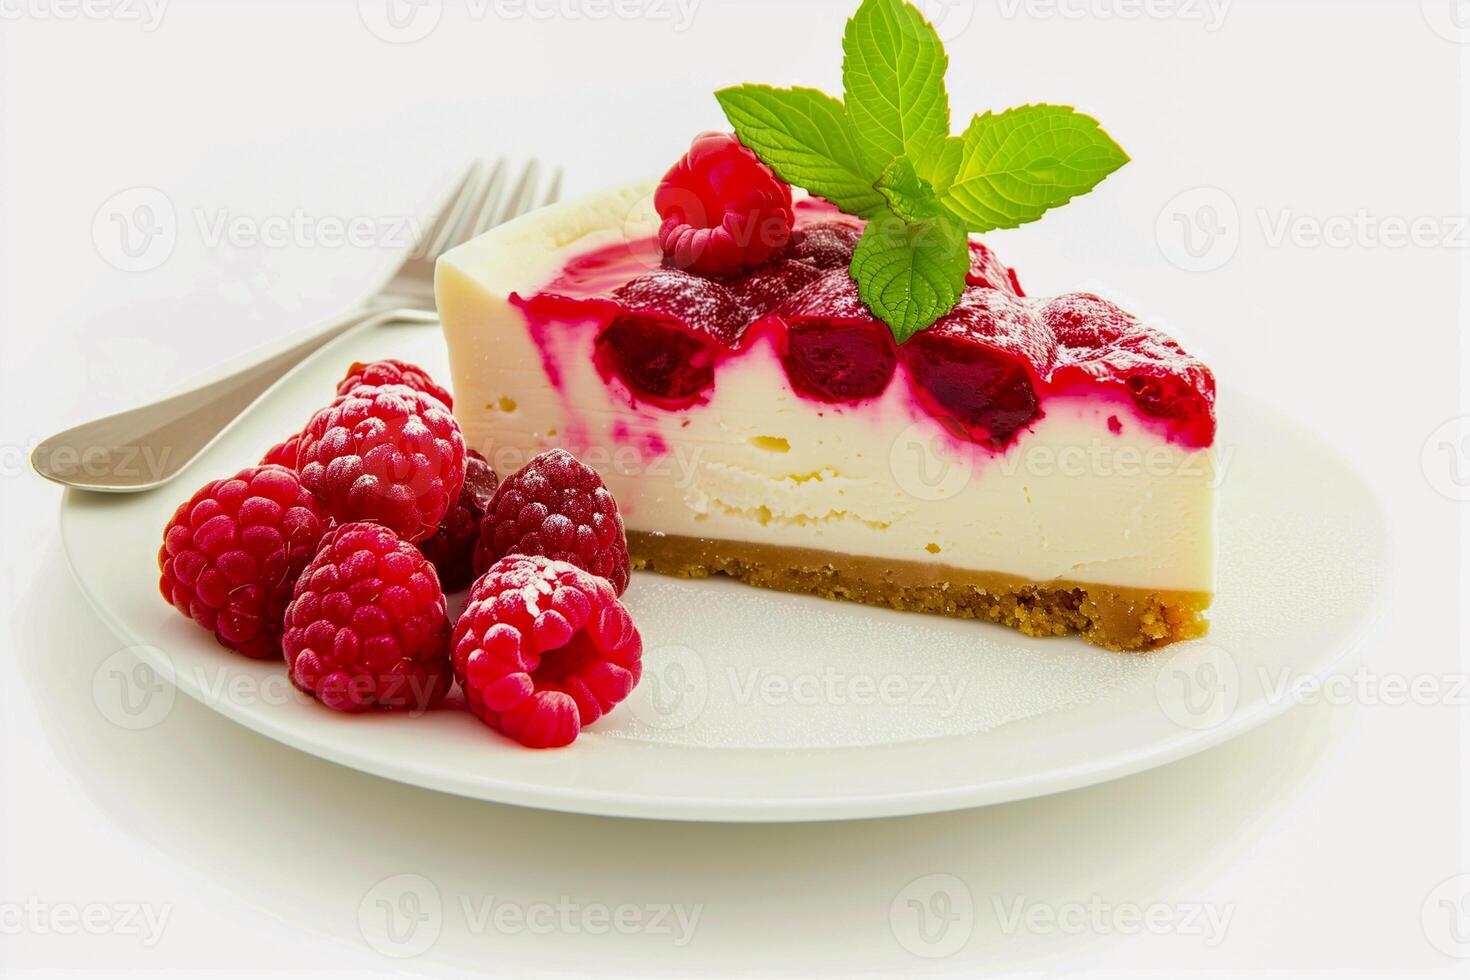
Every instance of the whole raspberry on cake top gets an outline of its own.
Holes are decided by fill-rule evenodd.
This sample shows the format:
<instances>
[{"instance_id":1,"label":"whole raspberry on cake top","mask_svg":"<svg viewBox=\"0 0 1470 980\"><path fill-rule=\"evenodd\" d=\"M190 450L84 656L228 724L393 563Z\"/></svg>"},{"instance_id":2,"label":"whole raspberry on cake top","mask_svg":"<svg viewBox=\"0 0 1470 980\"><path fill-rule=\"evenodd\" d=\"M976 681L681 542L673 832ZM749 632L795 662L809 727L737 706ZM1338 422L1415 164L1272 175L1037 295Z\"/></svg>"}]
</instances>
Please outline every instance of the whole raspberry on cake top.
<instances>
[{"instance_id":1,"label":"whole raspberry on cake top","mask_svg":"<svg viewBox=\"0 0 1470 980\"><path fill-rule=\"evenodd\" d=\"M654 205L661 219L658 238L667 261L674 267L717 277L757 265L778 252L789 242L793 221L791 189L732 134L709 131L696 137L688 152L666 173L655 194Z\"/></svg>"}]
</instances>

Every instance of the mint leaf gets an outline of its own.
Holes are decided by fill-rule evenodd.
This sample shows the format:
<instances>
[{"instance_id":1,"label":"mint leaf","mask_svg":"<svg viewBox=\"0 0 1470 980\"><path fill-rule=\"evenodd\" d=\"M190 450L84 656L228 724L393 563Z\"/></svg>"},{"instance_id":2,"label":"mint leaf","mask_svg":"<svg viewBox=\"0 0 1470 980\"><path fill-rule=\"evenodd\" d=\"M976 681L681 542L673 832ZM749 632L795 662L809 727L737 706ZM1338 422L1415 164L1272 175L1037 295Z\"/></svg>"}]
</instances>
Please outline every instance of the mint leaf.
<instances>
[{"instance_id":1,"label":"mint leaf","mask_svg":"<svg viewBox=\"0 0 1470 980\"><path fill-rule=\"evenodd\" d=\"M905 221L914 222L937 217L940 212L938 199L929 183L918 174L912 162L906 157L899 157L888 166L873 185L874 189L882 195L892 213Z\"/></svg>"},{"instance_id":2,"label":"mint leaf","mask_svg":"<svg viewBox=\"0 0 1470 980\"><path fill-rule=\"evenodd\" d=\"M915 166L919 175L928 181L935 193L942 196L947 192L958 173L962 159L964 144L962 139L952 136L931 144L915 161Z\"/></svg>"},{"instance_id":3,"label":"mint leaf","mask_svg":"<svg viewBox=\"0 0 1470 980\"><path fill-rule=\"evenodd\" d=\"M921 222L908 222L885 211L871 218L853 256L850 271L857 283L861 300L892 329L896 342L901 343L928 326L953 307L964 289L969 263L968 240L963 226L947 215Z\"/></svg>"},{"instance_id":4,"label":"mint leaf","mask_svg":"<svg viewBox=\"0 0 1470 980\"><path fill-rule=\"evenodd\" d=\"M963 152L958 171L941 200L946 210L973 232L1014 227L1038 219L1042 214L1089 190L1129 160L1123 150L1101 129L1097 121L1066 106L1028 105L993 114L976 115L963 136Z\"/></svg>"},{"instance_id":5,"label":"mint leaf","mask_svg":"<svg viewBox=\"0 0 1470 980\"><path fill-rule=\"evenodd\" d=\"M948 102L944 81L948 60L937 33L916 8L899 0L865 0L847 24L843 40L843 78L846 110L870 177L878 175L894 158L906 155L920 160L934 144L950 135Z\"/></svg>"},{"instance_id":6,"label":"mint leaf","mask_svg":"<svg viewBox=\"0 0 1470 980\"><path fill-rule=\"evenodd\" d=\"M873 175L867 173L842 102L811 88L780 89L763 85L744 85L716 91L716 97L741 141L777 173L781 179L824 198L848 213L865 216L883 208L883 200L872 186Z\"/></svg>"}]
</instances>

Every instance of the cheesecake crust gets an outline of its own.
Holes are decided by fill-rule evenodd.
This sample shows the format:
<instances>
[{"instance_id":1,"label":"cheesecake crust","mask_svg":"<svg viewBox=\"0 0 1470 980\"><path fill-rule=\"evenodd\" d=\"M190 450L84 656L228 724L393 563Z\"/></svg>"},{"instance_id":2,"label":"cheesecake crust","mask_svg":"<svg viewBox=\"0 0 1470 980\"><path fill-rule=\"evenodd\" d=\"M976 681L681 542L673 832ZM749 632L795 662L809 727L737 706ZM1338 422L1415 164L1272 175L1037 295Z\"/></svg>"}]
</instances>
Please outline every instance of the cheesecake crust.
<instances>
[{"instance_id":1,"label":"cheesecake crust","mask_svg":"<svg viewBox=\"0 0 1470 980\"><path fill-rule=\"evenodd\" d=\"M755 586L912 611L989 620L1040 638L1074 633L1113 651L1138 652L1205 635L1209 626L1204 614L1212 598L1209 593L1127 588L1059 580L1040 583L1001 573L969 570L938 563L894 561L805 548L629 531L627 536L633 568L683 578L724 575Z\"/></svg>"}]
</instances>

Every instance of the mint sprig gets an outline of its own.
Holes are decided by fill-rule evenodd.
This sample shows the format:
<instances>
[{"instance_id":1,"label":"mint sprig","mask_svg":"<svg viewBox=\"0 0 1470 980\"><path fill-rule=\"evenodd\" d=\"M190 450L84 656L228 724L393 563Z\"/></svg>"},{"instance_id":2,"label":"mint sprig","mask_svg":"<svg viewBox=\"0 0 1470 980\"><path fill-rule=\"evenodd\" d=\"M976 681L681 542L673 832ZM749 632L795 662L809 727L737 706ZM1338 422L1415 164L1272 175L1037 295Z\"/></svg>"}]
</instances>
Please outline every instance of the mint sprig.
<instances>
[{"instance_id":1,"label":"mint sprig","mask_svg":"<svg viewBox=\"0 0 1470 980\"><path fill-rule=\"evenodd\" d=\"M950 311L963 291L969 256L968 235L1024 224L1086 192L1129 160L1127 156L1093 119L1066 106L1032 105L975 116L961 137L950 136L949 104L943 77L949 63L937 32L915 7L903 0L864 0L847 25L843 39L843 101L811 89L742 84L715 93L739 138L784 180L869 221L849 268L864 301L901 342Z\"/></svg>"},{"instance_id":2,"label":"mint sprig","mask_svg":"<svg viewBox=\"0 0 1470 980\"><path fill-rule=\"evenodd\" d=\"M1091 190L1097 183L1128 161L1127 155L1099 126L1097 121L1066 106L1028 105L993 114L976 115L962 137L962 154L958 170L943 199L947 210L974 230L1011 228L1040 218L1045 212Z\"/></svg>"},{"instance_id":3,"label":"mint sprig","mask_svg":"<svg viewBox=\"0 0 1470 980\"><path fill-rule=\"evenodd\" d=\"M842 102L812 88L779 89L762 85L746 85L717 91L715 95L743 143L750 148L786 182L804 188L853 214L868 214L881 207L884 202L872 185Z\"/></svg>"},{"instance_id":4,"label":"mint sprig","mask_svg":"<svg viewBox=\"0 0 1470 980\"><path fill-rule=\"evenodd\" d=\"M949 106L944 80L948 62L940 37L917 9L906 3L889 0L885 2L865 2L847 24L842 43L844 54L842 72L846 110L870 171L881 172L894 158L905 155L917 158L926 154L930 146L950 134Z\"/></svg>"},{"instance_id":5,"label":"mint sprig","mask_svg":"<svg viewBox=\"0 0 1470 980\"><path fill-rule=\"evenodd\" d=\"M952 309L963 291L970 261L965 226L946 214L937 214L932 218L912 220L882 210L870 219L853 255L850 271L858 284L860 299L890 327L898 344L932 324L937 317L927 311Z\"/></svg>"}]
</instances>

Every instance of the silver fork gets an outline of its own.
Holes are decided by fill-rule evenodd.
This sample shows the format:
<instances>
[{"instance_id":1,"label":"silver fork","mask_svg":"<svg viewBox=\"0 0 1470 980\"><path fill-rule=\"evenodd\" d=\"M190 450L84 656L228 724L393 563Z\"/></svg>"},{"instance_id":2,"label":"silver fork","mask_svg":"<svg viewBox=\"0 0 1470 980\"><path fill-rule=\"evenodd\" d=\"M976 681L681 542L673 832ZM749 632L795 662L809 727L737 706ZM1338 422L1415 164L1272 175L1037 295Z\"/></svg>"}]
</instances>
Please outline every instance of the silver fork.
<instances>
[{"instance_id":1,"label":"silver fork","mask_svg":"<svg viewBox=\"0 0 1470 980\"><path fill-rule=\"evenodd\" d=\"M498 224L558 199L562 171L557 167L541 191L541 166L534 160L526 164L514 181L504 158L490 166L478 161L472 165L436 212L408 256L382 285L348 310L309 331L304 339L232 374L150 404L84 423L45 439L31 453L32 468L48 480L79 489L116 492L141 492L167 483L220 436L261 394L314 351L348 332L386 319L425 322L434 319L433 276L436 259L444 252Z\"/></svg>"}]
</instances>

